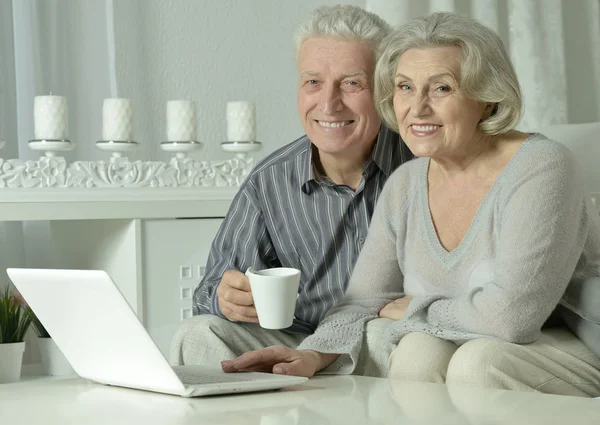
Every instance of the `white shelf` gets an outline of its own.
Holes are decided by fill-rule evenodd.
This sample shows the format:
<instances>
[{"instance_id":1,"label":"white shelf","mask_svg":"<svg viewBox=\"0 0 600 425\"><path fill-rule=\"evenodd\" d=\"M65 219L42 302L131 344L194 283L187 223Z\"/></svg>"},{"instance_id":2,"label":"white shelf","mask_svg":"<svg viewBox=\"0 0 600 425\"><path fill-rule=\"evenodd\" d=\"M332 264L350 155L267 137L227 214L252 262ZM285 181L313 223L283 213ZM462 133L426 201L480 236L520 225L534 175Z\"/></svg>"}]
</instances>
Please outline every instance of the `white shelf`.
<instances>
[{"instance_id":1,"label":"white shelf","mask_svg":"<svg viewBox=\"0 0 600 425\"><path fill-rule=\"evenodd\" d=\"M44 267L74 269L100 269L108 272L132 308L166 355L170 339L184 313L190 314L191 299L180 300L183 288L190 294L200 277L199 273L205 265L212 240L239 187L202 187L78 188L0 188L0 222L16 222L6 224L5 238L0 250L7 267L20 263L30 267ZM4 255L12 252L12 244L16 242L14 235L24 235L20 221L49 221L39 239L49 247L46 258L41 261ZM22 381L56 378L29 371L24 373ZM182 267L190 270L190 279L181 282L180 271Z\"/></svg>"},{"instance_id":2,"label":"white shelf","mask_svg":"<svg viewBox=\"0 0 600 425\"><path fill-rule=\"evenodd\" d=\"M123 219L221 217L225 215L238 188L191 188L103 188L84 189L62 188L12 189L4 188L0 190L0 221L55 220Z\"/></svg>"}]
</instances>

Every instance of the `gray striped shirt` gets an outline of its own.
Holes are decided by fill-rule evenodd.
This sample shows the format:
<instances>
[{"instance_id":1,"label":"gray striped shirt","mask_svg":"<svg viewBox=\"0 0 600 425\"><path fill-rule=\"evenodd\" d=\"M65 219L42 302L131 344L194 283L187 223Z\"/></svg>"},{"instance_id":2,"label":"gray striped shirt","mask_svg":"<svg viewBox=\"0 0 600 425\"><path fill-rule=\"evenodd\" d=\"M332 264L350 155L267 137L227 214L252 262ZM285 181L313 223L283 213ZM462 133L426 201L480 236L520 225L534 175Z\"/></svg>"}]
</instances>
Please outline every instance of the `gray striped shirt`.
<instances>
[{"instance_id":1,"label":"gray striped shirt","mask_svg":"<svg viewBox=\"0 0 600 425\"><path fill-rule=\"evenodd\" d=\"M396 133L383 125L370 159L365 163L362 179L356 191L346 186L337 185L317 172L312 163L312 142L304 136L276 151L257 164L237 193L212 245L206 268L206 274L194 292L193 314L214 314L225 318L218 305L216 289L224 272L232 269L244 272L249 267L260 269L272 267L292 267L302 270L294 322L287 332L311 334L328 311L343 298L355 262L365 240L375 203L386 180L401 163L414 157Z\"/></svg>"}]
</instances>

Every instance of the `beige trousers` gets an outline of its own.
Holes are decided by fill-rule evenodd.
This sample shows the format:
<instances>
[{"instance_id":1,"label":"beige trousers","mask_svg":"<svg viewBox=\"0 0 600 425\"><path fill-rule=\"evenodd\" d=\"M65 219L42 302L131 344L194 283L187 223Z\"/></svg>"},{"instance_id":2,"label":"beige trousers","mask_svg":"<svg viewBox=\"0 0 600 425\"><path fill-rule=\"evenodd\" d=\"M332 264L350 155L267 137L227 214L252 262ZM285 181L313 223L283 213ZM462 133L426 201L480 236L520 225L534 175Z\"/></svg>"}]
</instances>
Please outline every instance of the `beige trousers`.
<instances>
[{"instance_id":1,"label":"beige trousers","mask_svg":"<svg viewBox=\"0 0 600 425\"><path fill-rule=\"evenodd\" d=\"M426 382L432 382L524 391L532 391L553 394L592 397L600 397L600 360L573 334L565 328L544 329L539 340L533 343L520 345L489 338L476 339L459 346L452 342L421 333L412 333L405 336L389 357L389 378Z\"/></svg>"},{"instance_id":2,"label":"beige trousers","mask_svg":"<svg viewBox=\"0 0 600 425\"><path fill-rule=\"evenodd\" d=\"M263 329L258 324L246 323L234 323L213 315L198 315L185 320L178 329L171 343L170 360L172 365L199 364L220 367L220 361L227 359L233 359L245 352L263 348L273 345L280 345L295 348L304 340L305 335L290 334L280 331ZM394 346L388 342L388 336L387 327L393 322L389 319L374 319L367 324L365 342L361 350L360 358L354 373L360 375L382 377L387 376L387 366L388 358Z\"/></svg>"}]
</instances>

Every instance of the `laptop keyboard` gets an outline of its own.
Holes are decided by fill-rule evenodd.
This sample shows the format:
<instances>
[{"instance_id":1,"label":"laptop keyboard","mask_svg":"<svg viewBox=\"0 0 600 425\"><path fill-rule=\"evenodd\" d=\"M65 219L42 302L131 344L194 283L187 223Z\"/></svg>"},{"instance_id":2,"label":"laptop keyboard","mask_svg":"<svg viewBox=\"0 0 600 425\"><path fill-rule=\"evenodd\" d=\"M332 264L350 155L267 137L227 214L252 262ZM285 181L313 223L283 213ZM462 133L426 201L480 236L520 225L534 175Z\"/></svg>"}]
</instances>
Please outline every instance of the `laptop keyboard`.
<instances>
[{"instance_id":1,"label":"laptop keyboard","mask_svg":"<svg viewBox=\"0 0 600 425\"><path fill-rule=\"evenodd\" d=\"M203 366L185 365L183 366L172 366L174 371L183 384L189 385L208 384L233 382L256 381L260 381L281 379L281 376L263 373L242 372L232 373L226 373L216 368L210 368Z\"/></svg>"}]
</instances>

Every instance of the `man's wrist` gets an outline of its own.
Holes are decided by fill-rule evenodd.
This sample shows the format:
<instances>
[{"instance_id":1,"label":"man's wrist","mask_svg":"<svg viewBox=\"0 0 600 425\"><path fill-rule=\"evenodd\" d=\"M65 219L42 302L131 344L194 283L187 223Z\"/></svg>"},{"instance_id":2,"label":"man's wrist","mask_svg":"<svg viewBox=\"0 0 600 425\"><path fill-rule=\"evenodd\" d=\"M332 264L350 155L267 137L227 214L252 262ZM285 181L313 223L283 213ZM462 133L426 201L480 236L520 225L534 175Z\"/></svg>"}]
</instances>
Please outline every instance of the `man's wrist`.
<instances>
[{"instance_id":1,"label":"man's wrist","mask_svg":"<svg viewBox=\"0 0 600 425\"><path fill-rule=\"evenodd\" d=\"M211 300L212 312L212 314L216 315L224 319L228 320L224 314L223 313L220 307L217 293L215 288L215 290L213 296Z\"/></svg>"}]
</instances>

